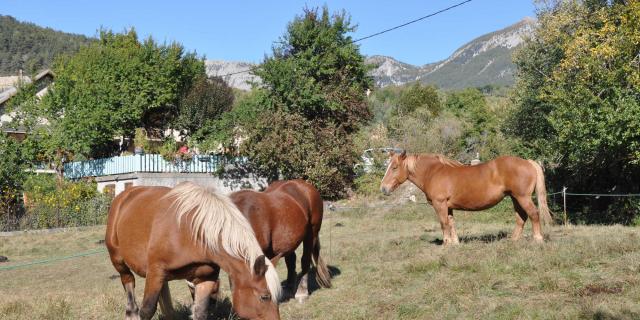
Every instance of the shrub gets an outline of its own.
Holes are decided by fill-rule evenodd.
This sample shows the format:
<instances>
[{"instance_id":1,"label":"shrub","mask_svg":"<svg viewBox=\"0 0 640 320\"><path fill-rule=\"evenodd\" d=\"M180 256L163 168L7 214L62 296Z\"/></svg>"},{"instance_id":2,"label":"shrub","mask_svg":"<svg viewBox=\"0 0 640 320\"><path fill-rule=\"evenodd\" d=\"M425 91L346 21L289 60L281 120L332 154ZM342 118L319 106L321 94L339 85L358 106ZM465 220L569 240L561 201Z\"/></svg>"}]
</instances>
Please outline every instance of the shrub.
<instances>
[{"instance_id":1,"label":"shrub","mask_svg":"<svg viewBox=\"0 0 640 320\"><path fill-rule=\"evenodd\" d=\"M55 177L48 175L34 175L29 177L25 183L26 211L20 222L20 228L40 228L67 227L104 224L111 199L106 195L98 193L94 182L72 182L66 181L56 182Z\"/></svg>"},{"instance_id":2,"label":"shrub","mask_svg":"<svg viewBox=\"0 0 640 320\"><path fill-rule=\"evenodd\" d=\"M384 177L384 173L379 171L374 171L372 172L363 174L354 180L355 190L358 194L366 196L370 196L381 197L380 185L383 177Z\"/></svg>"}]
</instances>

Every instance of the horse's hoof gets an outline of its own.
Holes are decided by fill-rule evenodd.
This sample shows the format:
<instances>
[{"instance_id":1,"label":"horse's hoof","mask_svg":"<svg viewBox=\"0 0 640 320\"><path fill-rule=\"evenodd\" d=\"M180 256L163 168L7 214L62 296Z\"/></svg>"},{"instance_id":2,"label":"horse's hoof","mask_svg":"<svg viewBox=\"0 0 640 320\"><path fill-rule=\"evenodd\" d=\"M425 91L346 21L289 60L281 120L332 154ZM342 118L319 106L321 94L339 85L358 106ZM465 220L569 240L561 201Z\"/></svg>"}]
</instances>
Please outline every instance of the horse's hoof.
<instances>
[{"instance_id":1,"label":"horse's hoof","mask_svg":"<svg viewBox=\"0 0 640 320\"><path fill-rule=\"evenodd\" d=\"M298 302L302 304L303 303L307 300L308 296L309 295L296 295L295 298Z\"/></svg>"}]
</instances>

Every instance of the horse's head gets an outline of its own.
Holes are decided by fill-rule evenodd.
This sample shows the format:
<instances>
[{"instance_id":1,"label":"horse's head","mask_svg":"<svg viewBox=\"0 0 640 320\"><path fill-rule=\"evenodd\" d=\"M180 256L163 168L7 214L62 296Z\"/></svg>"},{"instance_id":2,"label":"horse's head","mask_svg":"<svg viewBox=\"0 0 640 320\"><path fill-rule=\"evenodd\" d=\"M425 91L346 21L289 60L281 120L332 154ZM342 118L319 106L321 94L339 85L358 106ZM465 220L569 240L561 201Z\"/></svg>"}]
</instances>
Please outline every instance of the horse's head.
<instances>
[{"instance_id":1,"label":"horse's head","mask_svg":"<svg viewBox=\"0 0 640 320\"><path fill-rule=\"evenodd\" d=\"M280 319L277 298L279 297L274 296L268 284L268 275L269 268L273 268L267 260L265 256L260 256L255 260L252 273L246 268L246 272L234 273L230 275L233 283L233 295L232 295L234 311L242 318L251 319L263 319L265 320ZM274 269L269 272L275 272ZM277 285L280 286L279 280Z\"/></svg>"},{"instance_id":2,"label":"horse's head","mask_svg":"<svg viewBox=\"0 0 640 320\"><path fill-rule=\"evenodd\" d=\"M408 177L408 171L405 162L407 156L406 154L406 150L402 150L401 154L390 150L390 155L389 164L386 171L385 175L382 180L380 189L385 195L389 195L392 192L401 184L405 182Z\"/></svg>"}]
</instances>

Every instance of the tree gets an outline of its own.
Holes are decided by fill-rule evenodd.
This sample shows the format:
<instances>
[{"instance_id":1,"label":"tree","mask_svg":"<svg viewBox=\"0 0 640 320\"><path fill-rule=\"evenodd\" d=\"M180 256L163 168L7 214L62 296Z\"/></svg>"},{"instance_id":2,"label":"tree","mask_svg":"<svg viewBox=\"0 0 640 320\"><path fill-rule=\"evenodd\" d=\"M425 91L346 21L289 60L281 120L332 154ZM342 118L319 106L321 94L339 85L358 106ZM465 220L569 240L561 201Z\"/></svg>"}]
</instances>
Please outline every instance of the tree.
<instances>
[{"instance_id":1,"label":"tree","mask_svg":"<svg viewBox=\"0 0 640 320\"><path fill-rule=\"evenodd\" d=\"M637 51L640 43L640 1L586 1L582 2L559 2L542 9L534 36L527 41L515 58L519 73L514 98L516 109L508 129L523 142L525 154L547 160L555 169L551 175L552 185L569 187L573 191L595 192L637 193L640 189L637 183L640 178L640 100L640 58ZM585 209L576 210L575 220L630 223L640 212L640 202L629 199L577 199L572 201Z\"/></svg>"},{"instance_id":2,"label":"tree","mask_svg":"<svg viewBox=\"0 0 640 320\"><path fill-rule=\"evenodd\" d=\"M192 134L204 126L210 121L220 118L223 113L229 111L233 105L234 97L233 91L221 78L217 77L208 79L203 77L196 80L192 87L186 95L182 97L179 107L179 115L177 121L177 127L185 130Z\"/></svg>"},{"instance_id":3,"label":"tree","mask_svg":"<svg viewBox=\"0 0 640 320\"><path fill-rule=\"evenodd\" d=\"M248 141L242 144L242 152L248 155L258 171L272 178L304 178L314 183L325 197L332 198L344 195L345 189L351 185L357 153L352 144L352 135L372 116L366 101L365 92L373 83L367 73L369 67L365 65L363 56L347 34L355 30L345 12L330 14L326 7L321 9L306 9L288 25L286 32L274 46L272 56L266 58L255 74L261 77L264 95L260 105L255 106L257 117L243 125Z\"/></svg>"},{"instance_id":4,"label":"tree","mask_svg":"<svg viewBox=\"0 0 640 320\"><path fill-rule=\"evenodd\" d=\"M25 162L18 142L2 133L0 136L0 154L3 154L0 158L0 217L4 220L0 225L6 225L19 214L21 209L20 196L22 189L22 184L25 178Z\"/></svg>"},{"instance_id":5,"label":"tree","mask_svg":"<svg viewBox=\"0 0 640 320\"><path fill-rule=\"evenodd\" d=\"M418 82L416 82L401 93L396 112L399 116L410 114L419 109L426 109L433 118L438 115L441 109L441 104L436 87L432 86L423 86Z\"/></svg>"},{"instance_id":6,"label":"tree","mask_svg":"<svg viewBox=\"0 0 640 320\"><path fill-rule=\"evenodd\" d=\"M169 45L158 45L150 38L142 42L138 41L137 35L133 29L121 34L101 30L99 41L83 48L74 56L63 56L56 61L54 68L56 79L50 94L46 95L42 105L42 113L50 122L50 138L47 143L51 154L61 154L67 152L79 157L98 157L111 155L117 147L113 138L121 135L132 137L136 127L155 125L166 125L175 115L180 97L184 95L196 79L204 77L204 63L193 53L185 53L183 47L175 42Z\"/></svg>"}]
</instances>

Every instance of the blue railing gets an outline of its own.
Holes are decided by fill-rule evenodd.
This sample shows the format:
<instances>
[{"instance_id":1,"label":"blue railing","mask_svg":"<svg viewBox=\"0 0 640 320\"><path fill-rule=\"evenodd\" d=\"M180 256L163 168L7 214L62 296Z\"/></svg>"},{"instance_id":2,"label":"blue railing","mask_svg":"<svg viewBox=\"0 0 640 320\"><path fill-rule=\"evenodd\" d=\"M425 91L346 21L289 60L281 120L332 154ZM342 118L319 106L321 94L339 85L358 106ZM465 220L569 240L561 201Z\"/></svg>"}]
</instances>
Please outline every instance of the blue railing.
<instances>
[{"instance_id":1,"label":"blue railing","mask_svg":"<svg viewBox=\"0 0 640 320\"><path fill-rule=\"evenodd\" d=\"M169 173L212 173L217 171L222 161L221 157L213 155L194 155L192 159L188 161L168 161L158 154L146 154L144 155L137 155L121 156L84 161L70 162L64 164L64 177L68 179L77 179L85 177L95 177L140 172Z\"/></svg>"}]
</instances>

